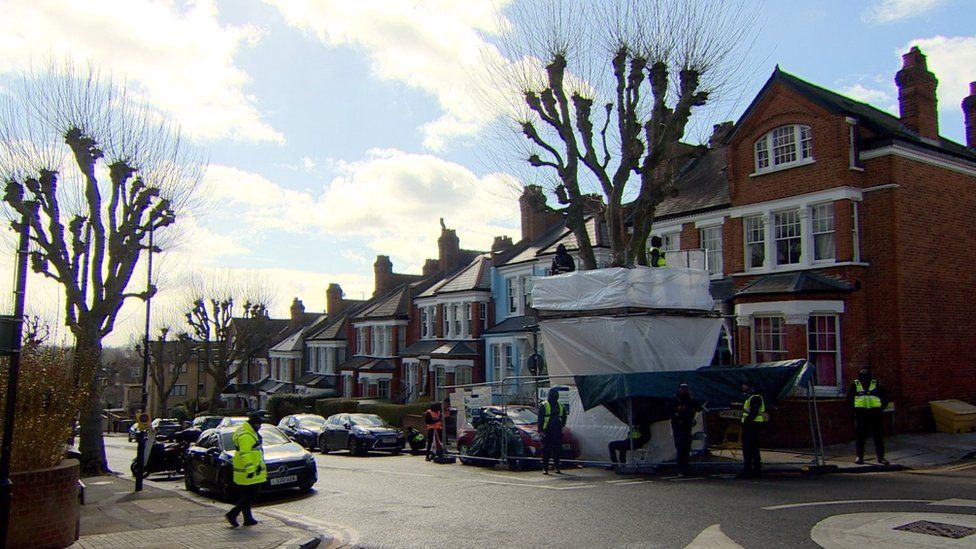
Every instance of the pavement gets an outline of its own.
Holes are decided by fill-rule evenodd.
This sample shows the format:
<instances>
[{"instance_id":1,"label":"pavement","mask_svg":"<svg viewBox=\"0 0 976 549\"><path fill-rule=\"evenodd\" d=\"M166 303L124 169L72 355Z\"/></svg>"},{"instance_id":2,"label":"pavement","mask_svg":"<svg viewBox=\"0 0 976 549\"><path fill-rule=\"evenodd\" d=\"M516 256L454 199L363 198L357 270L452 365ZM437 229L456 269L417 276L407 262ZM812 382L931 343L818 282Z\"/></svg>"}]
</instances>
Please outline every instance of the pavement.
<instances>
[{"instance_id":1,"label":"pavement","mask_svg":"<svg viewBox=\"0 0 976 549\"><path fill-rule=\"evenodd\" d=\"M134 492L134 480L112 475L85 478L84 504L81 509L81 538L71 547L76 549L175 548L183 547L216 549L231 548L263 549L280 548L309 549L330 546L331 536L310 531L302 526L265 515L256 508L255 516L259 523L255 526L231 528L223 516L230 506L222 507L188 497L177 491L155 487L150 483L145 483L142 492Z\"/></svg>"}]
</instances>

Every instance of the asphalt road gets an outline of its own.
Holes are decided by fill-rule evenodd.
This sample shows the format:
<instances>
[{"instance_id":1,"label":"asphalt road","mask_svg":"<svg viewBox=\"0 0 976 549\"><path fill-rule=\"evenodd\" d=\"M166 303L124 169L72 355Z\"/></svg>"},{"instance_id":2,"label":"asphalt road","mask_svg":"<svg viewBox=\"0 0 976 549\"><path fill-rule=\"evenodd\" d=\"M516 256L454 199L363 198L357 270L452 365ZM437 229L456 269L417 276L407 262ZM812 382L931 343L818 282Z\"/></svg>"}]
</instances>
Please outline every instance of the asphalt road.
<instances>
[{"instance_id":1,"label":"asphalt road","mask_svg":"<svg viewBox=\"0 0 976 549\"><path fill-rule=\"evenodd\" d=\"M516 472L458 465L437 465L411 455L355 457L339 452L325 456L316 453L320 478L311 495L271 495L262 499L259 511L324 530L357 547L614 547L637 548L666 547L860 547L882 543L889 547L976 547L976 462L926 471L810 476L784 475L744 481L724 476L688 478L626 476L599 469L568 469L564 475L545 476L539 471ZM105 440L111 468L128 472L135 445L115 436ZM182 490L182 480L154 480L158 485ZM916 531L920 520L928 520L928 531ZM957 539L945 536L967 534Z\"/></svg>"}]
</instances>

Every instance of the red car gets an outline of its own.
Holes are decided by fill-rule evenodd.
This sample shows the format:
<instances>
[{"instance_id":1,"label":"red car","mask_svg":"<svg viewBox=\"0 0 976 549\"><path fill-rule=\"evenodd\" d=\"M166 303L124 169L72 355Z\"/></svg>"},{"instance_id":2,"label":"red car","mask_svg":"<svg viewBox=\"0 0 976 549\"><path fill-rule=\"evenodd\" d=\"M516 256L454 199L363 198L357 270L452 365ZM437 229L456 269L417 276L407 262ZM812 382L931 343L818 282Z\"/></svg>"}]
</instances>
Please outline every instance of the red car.
<instances>
[{"instance_id":1,"label":"red car","mask_svg":"<svg viewBox=\"0 0 976 549\"><path fill-rule=\"evenodd\" d=\"M483 408L483 413L492 413L499 416L507 415L509 426L513 428L523 442L526 457L541 458L542 454L542 438L538 431L538 417L536 409L527 406L517 405L508 407L496 406L490 406ZM465 458L475 438L476 430L469 426L461 431L457 443L458 453L460 454L462 463L469 463L476 460L476 458ZM580 454L579 443L568 428L564 427L562 433L563 446L561 459L568 460L577 459Z\"/></svg>"}]
</instances>

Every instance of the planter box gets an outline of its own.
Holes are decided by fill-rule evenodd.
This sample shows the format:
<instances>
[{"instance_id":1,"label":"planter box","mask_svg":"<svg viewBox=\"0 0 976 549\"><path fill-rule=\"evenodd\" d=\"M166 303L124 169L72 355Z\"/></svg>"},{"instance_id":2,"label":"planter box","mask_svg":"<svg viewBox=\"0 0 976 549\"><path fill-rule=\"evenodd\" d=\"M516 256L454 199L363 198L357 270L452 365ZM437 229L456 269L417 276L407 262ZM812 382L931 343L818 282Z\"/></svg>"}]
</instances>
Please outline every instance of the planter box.
<instances>
[{"instance_id":1,"label":"planter box","mask_svg":"<svg viewBox=\"0 0 976 549\"><path fill-rule=\"evenodd\" d=\"M80 503L79 464L78 460L68 459L53 468L15 473L11 475L12 497L7 545L8 549L37 548L60 548L72 545L80 536Z\"/></svg>"}]
</instances>

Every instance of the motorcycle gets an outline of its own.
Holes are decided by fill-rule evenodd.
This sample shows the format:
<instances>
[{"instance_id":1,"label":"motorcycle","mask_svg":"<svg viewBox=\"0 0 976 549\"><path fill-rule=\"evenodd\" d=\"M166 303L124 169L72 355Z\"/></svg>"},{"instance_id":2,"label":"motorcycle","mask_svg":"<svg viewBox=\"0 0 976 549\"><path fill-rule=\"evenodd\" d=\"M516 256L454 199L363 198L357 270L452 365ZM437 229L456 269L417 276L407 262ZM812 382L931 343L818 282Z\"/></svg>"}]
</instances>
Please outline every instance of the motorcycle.
<instances>
[{"instance_id":1,"label":"motorcycle","mask_svg":"<svg viewBox=\"0 0 976 549\"><path fill-rule=\"evenodd\" d=\"M154 473L166 473L170 475L185 475L186 467L185 455L190 443L186 439L166 443L151 441L148 458L142 472L143 479ZM137 476L137 459L133 459L130 468L133 476Z\"/></svg>"}]
</instances>

